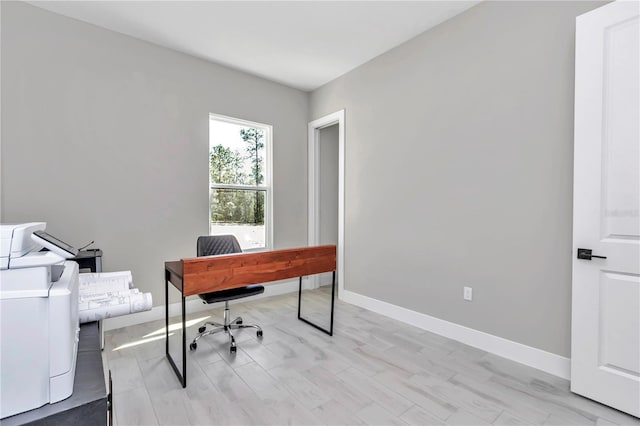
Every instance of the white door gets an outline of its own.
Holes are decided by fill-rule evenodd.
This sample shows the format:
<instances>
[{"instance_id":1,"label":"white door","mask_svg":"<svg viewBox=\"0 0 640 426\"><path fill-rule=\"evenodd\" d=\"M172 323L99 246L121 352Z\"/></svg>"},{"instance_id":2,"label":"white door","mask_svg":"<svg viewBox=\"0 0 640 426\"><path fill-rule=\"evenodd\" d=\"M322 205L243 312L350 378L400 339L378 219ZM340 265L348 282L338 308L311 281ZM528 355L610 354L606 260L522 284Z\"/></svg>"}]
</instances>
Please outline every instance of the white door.
<instances>
[{"instance_id":1,"label":"white door","mask_svg":"<svg viewBox=\"0 0 640 426\"><path fill-rule=\"evenodd\" d=\"M639 35L639 3L635 1L617 1L578 17L576 35L575 137L574 156L574 197L571 391L640 417L640 180ZM579 254L579 249L593 250L590 255L588 251Z\"/></svg>"}]
</instances>

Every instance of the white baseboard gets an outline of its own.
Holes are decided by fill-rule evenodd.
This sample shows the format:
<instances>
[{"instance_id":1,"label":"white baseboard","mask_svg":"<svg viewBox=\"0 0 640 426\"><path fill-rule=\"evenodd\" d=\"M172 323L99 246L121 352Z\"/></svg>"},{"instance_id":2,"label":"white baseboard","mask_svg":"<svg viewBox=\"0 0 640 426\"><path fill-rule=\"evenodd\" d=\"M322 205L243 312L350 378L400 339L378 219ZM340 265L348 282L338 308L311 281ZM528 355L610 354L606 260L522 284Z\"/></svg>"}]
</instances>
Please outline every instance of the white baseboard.
<instances>
[{"instance_id":1,"label":"white baseboard","mask_svg":"<svg viewBox=\"0 0 640 426\"><path fill-rule=\"evenodd\" d=\"M111 330L143 323L157 320L165 318L165 305L154 306L150 311L146 311L132 314L109 318L103 320L103 331ZM261 294L246 299L231 301L230 304L239 303L249 300L253 300L298 291L299 280L290 280L279 283L265 286L265 292ZM190 313L213 309L224 304L223 303L210 305L204 304L200 298L194 297L186 299L186 312ZM177 316L181 314L181 304L178 302L169 305L169 316Z\"/></svg>"},{"instance_id":2,"label":"white baseboard","mask_svg":"<svg viewBox=\"0 0 640 426\"><path fill-rule=\"evenodd\" d=\"M344 301L400 321L486 351L494 354L566 379L570 379L570 359L565 357L493 335L457 324L362 295L344 289L339 299Z\"/></svg>"}]
</instances>

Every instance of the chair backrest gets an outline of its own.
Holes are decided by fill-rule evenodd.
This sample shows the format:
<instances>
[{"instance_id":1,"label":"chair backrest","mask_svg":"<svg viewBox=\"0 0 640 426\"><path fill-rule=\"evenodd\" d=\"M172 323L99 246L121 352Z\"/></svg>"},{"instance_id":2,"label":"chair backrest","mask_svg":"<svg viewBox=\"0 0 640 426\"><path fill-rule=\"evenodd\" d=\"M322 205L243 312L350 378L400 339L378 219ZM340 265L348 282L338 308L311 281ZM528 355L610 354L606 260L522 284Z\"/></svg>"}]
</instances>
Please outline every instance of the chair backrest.
<instances>
[{"instance_id":1,"label":"chair backrest","mask_svg":"<svg viewBox=\"0 0 640 426\"><path fill-rule=\"evenodd\" d=\"M235 253L241 253L242 251L238 241L234 235L212 235L208 236L200 236L197 240L197 257Z\"/></svg>"}]
</instances>

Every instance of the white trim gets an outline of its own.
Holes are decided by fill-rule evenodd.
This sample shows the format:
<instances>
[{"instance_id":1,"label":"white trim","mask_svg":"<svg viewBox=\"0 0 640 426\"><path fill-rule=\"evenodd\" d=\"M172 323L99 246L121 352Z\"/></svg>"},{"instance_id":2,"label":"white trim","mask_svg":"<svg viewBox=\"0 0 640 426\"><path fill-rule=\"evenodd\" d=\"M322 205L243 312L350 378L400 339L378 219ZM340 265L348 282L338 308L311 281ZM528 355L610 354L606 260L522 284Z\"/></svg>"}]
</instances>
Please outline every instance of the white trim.
<instances>
[{"instance_id":1,"label":"white trim","mask_svg":"<svg viewBox=\"0 0 640 426\"><path fill-rule=\"evenodd\" d=\"M400 321L486 351L494 354L566 379L570 379L570 359L565 357L480 331L391 304L349 291L341 291L341 300Z\"/></svg>"},{"instance_id":2,"label":"white trim","mask_svg":"<svg viewBox=\"0 0 640 426\"><path fill-rule=\"evenodd\" d=\"M319 141L319 130L338 123L338 229L337 262L338 297L343 300L342 294L344 290L344 275L345 207L345 109L332 113L308 123L308 246L318 245L319 220L318 209L318 179ZM317 277L313 276L311 282L314 288L318 286Z\"/></svg>"},{"instance_id":3,"label":"white trim","mask_svg":"<svg viewBox=\"0 0 640 426\"><path fill-rule=\"evenodd\" d=\"M165 304L153 307L150 311L141 312L132 314L109 318L103 320L103 330L111 330L163 319L165 318ZM241 303L250 300L254 300L298 291L298 280L288 280L277 284L265 285L265 291L263 294L244 299L240 299L230 302L230 304ZM194 297L186 300L186 312L190 313L208 310L223 306L223 302L212 304L204 304L200 298ZM181 316L181 304L178 302L169 305L169 313L170 317Z\"/></svg>"}]
</instances>

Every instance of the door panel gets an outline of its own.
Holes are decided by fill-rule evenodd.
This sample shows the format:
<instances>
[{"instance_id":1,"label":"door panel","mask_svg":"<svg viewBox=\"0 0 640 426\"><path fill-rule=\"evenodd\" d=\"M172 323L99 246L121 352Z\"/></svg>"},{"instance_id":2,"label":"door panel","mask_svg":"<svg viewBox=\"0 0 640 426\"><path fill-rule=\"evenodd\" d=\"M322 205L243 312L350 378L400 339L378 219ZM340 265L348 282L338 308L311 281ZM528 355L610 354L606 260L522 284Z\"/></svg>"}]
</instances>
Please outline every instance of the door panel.
<instances>
[{"instance_id":1,"label":"door panel","mask_svg":"<svg viewBox=\"0 0 640 426\"><path fill-rule=\"evenodd\" d=\"M629 346L628 336L640 336L640 291L640 277L636 275L603 272L600 281L600 327L602 335L599 340L600 348L600 360L599 364L638 377L640 370L640 345Z\"/></svg>"},{"instance_id":2,"label":"door panel","mask_svg":"<svg viewBox=\"0 0 640 426\"><path fill-rule=\"evenodd\" d=\"M602 142L603 148L602 162L603 174L603 237L638 240L640 236L640 222L637 209L639 204L640 192L640 163L638 99L640 75L638 68L638 55L632 51L637 48L637 40L634 48L634 39L640 35L639 22L637 18L621 22L604 31L604 53L606 60L604 73L603 138Z\"/></svg>"}]
</instances>

